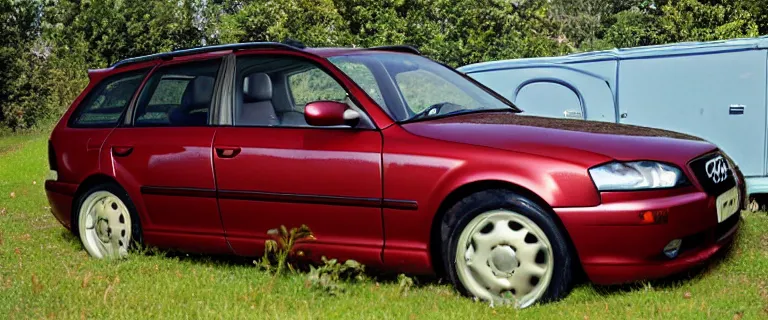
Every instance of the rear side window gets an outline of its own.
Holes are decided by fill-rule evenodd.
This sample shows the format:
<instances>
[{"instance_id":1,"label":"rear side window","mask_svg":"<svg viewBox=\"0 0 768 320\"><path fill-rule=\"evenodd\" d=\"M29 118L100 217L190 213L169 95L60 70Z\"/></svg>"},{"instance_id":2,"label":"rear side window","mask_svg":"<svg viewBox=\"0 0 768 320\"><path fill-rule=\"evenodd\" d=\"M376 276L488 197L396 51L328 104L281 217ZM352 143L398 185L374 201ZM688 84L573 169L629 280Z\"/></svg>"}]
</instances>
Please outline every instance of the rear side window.
<instances>
[{"instance_id":1,"label":"rear side window","mask_svg":"<svg viewBox=\"0 0 768 320\"><path fill-rule=\"evenodd\" d=\"M222 59L210 60L176 65L160 68L152 74L142 90L137 103L134 119L134 126L204 126L208 124L209 113L211 108L215 82Z\"/></svg>"},{"instance_id":2,"label":"rear side window","mask_svg":"<svg viewBox=\"0 0 768 320\"><path fill-rule=\"evenodd\" d=\"M121 116L147 73L148 69L141 69L112 76L102 81L91 91L80 105L70 121L70 126L86 128L91 127L112 127L116 126Z\"/></svg>"}]
</instances>

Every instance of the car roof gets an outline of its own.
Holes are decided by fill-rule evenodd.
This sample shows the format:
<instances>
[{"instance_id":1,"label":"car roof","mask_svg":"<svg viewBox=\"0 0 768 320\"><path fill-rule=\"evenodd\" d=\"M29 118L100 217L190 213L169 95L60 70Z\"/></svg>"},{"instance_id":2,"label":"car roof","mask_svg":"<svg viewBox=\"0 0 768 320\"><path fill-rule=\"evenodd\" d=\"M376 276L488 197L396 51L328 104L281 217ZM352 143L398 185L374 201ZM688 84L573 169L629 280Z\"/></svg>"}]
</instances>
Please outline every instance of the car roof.
<instances>
[{"instance_id":1,"label":"car roof","mask_svg":"<svg viewBox=\"0 0 768 320\"><path fill-rule=\"evenodd\" d=\"M331 47L309 48L300 43L295 42L291 42L291 44L274 42L249 42L245 43L239 43L218 45L204 46L148 55L129 58L121 60L111 65L108 69L114 69L143 62L158 60L170 60L177 57L200 55L215 52L233 50L231 51L254 49L280 49L307 52L322 57L328 57L349 54L355 52L378 51L386 51L407 53L421 55L420 51L412 46L404 45L380 46L368 48L351 48Z\"/></svg>"},{"instance_id":2,"label":"car roof","mask_svg":"<svg viewBox=\"0 0 768 320\"><path fill-rule=\"evenodd\" d=\"M633 59L655 57L664 57L684 55L691 55L724 52L763 49L768 48L768 36L750 38L743 38L724 40L700 42L684 42L668 44L606 50L571 54L562 56L515 59L482 62L463 66L457 69L465 73L479 72L533 65L548 64L560 64L603 61L608 60Z\"/></svg>"}]
</instances>

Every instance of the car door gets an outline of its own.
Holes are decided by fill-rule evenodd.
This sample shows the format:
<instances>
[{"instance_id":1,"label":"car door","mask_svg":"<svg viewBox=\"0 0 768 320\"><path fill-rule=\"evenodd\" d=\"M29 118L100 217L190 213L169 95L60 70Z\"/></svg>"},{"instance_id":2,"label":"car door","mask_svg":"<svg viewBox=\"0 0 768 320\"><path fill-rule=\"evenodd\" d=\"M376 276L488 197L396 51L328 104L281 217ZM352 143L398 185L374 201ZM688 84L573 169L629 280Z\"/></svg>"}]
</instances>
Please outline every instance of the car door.
<instances>
[{"instance_id":1,"label":"car door","mask_svg":"<svg viewBox=\"0 0 768 320\"><path fill-rule=\"evenodd\" d=\"M382 140L380 132L371 127L311 127L304 121L303 108L309 102L320 100L350 101L344 88L316 62L300 56L282 56L243 53L238 55L234 75L234 105L231 110L233 126L219 128L214 139L216 181L218 188L219 206L227 238L234 251L241 255L257 255L262 254L269 230L281 227L292 228L307 225L313 232L317 240L301 247L309 259L317 260L324 255L344 259L354 259L367 265L379 265L383 243L381 211L382 182L381 177L381 156Z\"/></svg>"},{"instance_id":2,"label":"car door","mask_svg":"<svg viewBox=\"0 0 768 320\"><path fill-rule=\"evenodd\" d=\"M139 210L145 241L155 246L191 251L221 253L230 252L225 240L215 195L215 181L213 175L212 143L216 129L208 124L214 92L214 86L222 60L218 58L197 62L166 64L159 67L149 76L123 126L114 130L107 139L103 151L111 153L103 158L112 160L110 166L121 185L125 186Z\"/></svg>"}]
</instances>

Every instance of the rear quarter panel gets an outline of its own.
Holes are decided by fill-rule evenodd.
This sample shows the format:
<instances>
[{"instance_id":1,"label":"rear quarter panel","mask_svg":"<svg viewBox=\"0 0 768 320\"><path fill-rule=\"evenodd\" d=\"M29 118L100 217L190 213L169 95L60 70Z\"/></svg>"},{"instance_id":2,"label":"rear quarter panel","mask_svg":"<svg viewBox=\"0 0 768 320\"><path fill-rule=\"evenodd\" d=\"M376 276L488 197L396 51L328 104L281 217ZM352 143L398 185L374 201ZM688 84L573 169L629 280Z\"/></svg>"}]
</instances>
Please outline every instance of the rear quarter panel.
<instances>
[{"instance_id":1,"label":"rear quarter panel","mask_svg":"<svg viewBox=\"0 0 768 320\"><path fill-rule=\"evenodd\" d=\"M100 128L75 128L69 127L69 121L76 109L89 93L105 78L115 74L153 66L157 62L148 62L134 65L117 70L109 69L89 70L89 83L61 117L51 133L49 139L55 151L55 158L57 169L57 180L46 182L46 188L49 194L49 201L56 217L69 229L72 212L77 190L85 180L94 175L103 174L114 176L111 172L102 172L100 156L102 145L114 128L110 127ZM59 191L49 191L54 189Z\"/></svg>"}]
</instances>

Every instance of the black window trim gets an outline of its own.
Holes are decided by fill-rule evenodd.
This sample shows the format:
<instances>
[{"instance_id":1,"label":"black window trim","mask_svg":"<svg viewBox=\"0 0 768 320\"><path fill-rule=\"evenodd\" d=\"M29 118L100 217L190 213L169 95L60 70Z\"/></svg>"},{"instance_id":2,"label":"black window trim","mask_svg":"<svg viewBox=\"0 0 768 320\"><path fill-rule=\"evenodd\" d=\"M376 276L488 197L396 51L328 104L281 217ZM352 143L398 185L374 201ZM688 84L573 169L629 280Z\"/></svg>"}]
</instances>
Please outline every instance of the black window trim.
<instances>
[{"instance_id":1,"label":"black window trim","mask_svg":"<svg viewBox=\"0 0 768 320\"><path fill-rule=\"evenodd\" d=\"M151 67L139 68L122 72L107 76L94 85L93 87L79 103L74 109L67 122L67 128L88 129L97 129L114 128L120 126L122 123L127 110L131 107L133 103L148 77L149 74L154 70L154 66ZM125 76L131 73L135 73L136 75L143 74L143 76L140 83L134 91L129 101L123 109L119 117L114 123L96 124L80 124L76 121L81 115L84 110L86 103L96 94L97 94L95 89L108 81Z\"/></svg>"}]
</instances>

